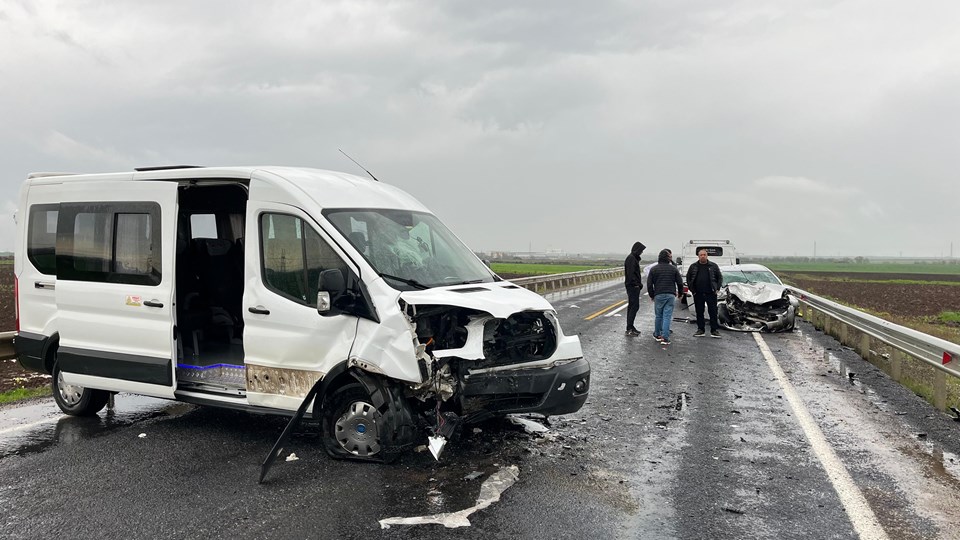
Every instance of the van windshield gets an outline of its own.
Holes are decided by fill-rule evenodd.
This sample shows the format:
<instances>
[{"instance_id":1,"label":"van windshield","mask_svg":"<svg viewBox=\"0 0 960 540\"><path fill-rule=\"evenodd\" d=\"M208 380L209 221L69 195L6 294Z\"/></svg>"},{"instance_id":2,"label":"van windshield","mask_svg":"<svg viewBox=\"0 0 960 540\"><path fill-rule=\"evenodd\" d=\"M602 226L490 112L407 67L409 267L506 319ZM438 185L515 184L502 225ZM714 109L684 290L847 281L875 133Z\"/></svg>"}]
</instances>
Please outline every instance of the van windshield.
<instances>
[{"instance_id":1,"label":"van windshield","mask_svg":"<svg viewBox=\"0 0 960 540\"><path fill-rule=\"evenodd\" d=\"M364 257L367 261L391 286L400 290L412 290L451 285L495 281L495 275L432 214L402 210L374 209L328 209L323 212L325 216L337 229Z\"/></svg>"}]
</instances>

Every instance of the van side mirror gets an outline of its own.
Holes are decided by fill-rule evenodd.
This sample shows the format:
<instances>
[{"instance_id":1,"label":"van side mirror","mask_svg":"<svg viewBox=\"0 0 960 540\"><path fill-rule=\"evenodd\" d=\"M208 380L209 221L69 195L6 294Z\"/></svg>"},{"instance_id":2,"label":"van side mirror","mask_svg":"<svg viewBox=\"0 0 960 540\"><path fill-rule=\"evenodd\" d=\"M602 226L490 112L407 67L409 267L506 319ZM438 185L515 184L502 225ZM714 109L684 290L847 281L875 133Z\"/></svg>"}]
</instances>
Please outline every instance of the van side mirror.
<instances>
[{"instance_id":1,"label":"van side mirror","mask_svg":"<svg viewBox=\"0 0 960 540\"><path fill-rule=\"evenodd\" d=\"M338 297L346 291L346 286L343 274L339 269L329 269L321 272L319 277L317 301L317 311L321 314L326 314L330 312L332 308L333 299Z\"/></svg>"},{"instance_id":2,"label":"van side mirror","mask_svg":"<svg viewBox=\"0 0 960 540\"><path fill-rule=\"evenodd\" d=\"M676 260L676 264L679 265L677 266L682 265L682 257L677 257Z\"/></svg>"},{"instance_id":3,"label":"van side mirror","mask_svg":"<svg viewBox=\"0 0 960 540\"><path fill-rule=\"evenodd\" d=\"M740 258L736 258L735 260L735 264L739 265L740 263L741 265Z\"/></svg>"}]
</instances>

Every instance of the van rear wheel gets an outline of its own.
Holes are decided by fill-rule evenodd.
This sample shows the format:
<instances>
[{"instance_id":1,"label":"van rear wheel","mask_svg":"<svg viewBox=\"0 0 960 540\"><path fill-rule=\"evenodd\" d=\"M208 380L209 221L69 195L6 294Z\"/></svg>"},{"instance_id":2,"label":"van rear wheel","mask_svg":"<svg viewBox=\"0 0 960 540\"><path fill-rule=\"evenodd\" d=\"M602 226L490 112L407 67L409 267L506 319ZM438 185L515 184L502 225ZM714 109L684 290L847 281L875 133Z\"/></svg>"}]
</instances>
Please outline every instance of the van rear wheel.
<instances>
[{"instance_id":1,"label":"van rear wheel","mask_svg":"<svg viewBox=\"0 0 960 540\"><path fill-rule=\"evenodd\" d=\"M59 366L55 364L53 369L52 392L59 408L66 414L76 416L91 416L97 414L108 403L110 392L86 388L82 386L66 384Z\"/></svg>"}]
</instances>

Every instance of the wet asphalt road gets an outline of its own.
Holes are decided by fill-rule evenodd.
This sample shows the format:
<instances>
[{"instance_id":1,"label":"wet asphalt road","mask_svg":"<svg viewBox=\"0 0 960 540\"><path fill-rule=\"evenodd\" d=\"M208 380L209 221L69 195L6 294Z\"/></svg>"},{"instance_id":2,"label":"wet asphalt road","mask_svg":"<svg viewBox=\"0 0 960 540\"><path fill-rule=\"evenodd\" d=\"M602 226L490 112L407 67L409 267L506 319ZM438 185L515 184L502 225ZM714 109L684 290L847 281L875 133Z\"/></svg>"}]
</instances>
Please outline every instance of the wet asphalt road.
<instances>
[{"instance_id":1,"label":"wet asphalt road","mask_svg":"<svg viewBox=\"0 0 960 540\"><path fill-rule=\"evenodd\" d=\"M277 462L264 485L256 484L260 462L286 423L284 419L121 395L114 410L91 419L61 417L51 399L0 410L0 538L128 538L132 537L215 538L858 538L864 520L859 512L849 513L785 392L751 334L724 333L722 339L692 338L693 325L675 323L673 344L663 348L652 339L652 304L644 299L638 323L642 337L624 337L624 311L584 319L623 298L622 286L614 284L551 296L567 334L579 333L593 368L591 398L579 413L549 420L548 434L531 434L503 420L481 425L447 447L439 463L426 452L408 454L393 466L331 461L319 446L313 425L304 426L285 449L300 459ZM960 425L887 378L881 372L803 323L797 332L762 336L825 440L889 538L960 538ZM519 469L518 479L495 503L469 516L470 527L449 530L440 525L397 525L381 530L380 519L454 512L474 505L485 479L512 464Z\"/></svg>"}]
</instances>

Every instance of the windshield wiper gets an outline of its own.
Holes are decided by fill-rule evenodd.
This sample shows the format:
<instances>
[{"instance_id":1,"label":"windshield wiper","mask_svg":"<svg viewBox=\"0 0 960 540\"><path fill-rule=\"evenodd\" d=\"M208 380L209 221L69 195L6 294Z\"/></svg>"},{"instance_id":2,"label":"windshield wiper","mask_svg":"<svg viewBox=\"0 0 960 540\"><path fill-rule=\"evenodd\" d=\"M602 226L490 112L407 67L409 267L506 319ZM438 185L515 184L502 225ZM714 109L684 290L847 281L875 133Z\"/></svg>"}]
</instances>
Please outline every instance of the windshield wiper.
<instances>
[{"instance_id":1,"label":"windshield wiper","mask_svg":"<svg viewBox=\"0 0 960 540\"><path fill-rule=\"evenodd\" d=\"M417 280L405 278L385 273L378 273L381 277L394 280L414 287L423 290L430 289L430 287L417 281Z\"/></svg>"}]
</instances>

